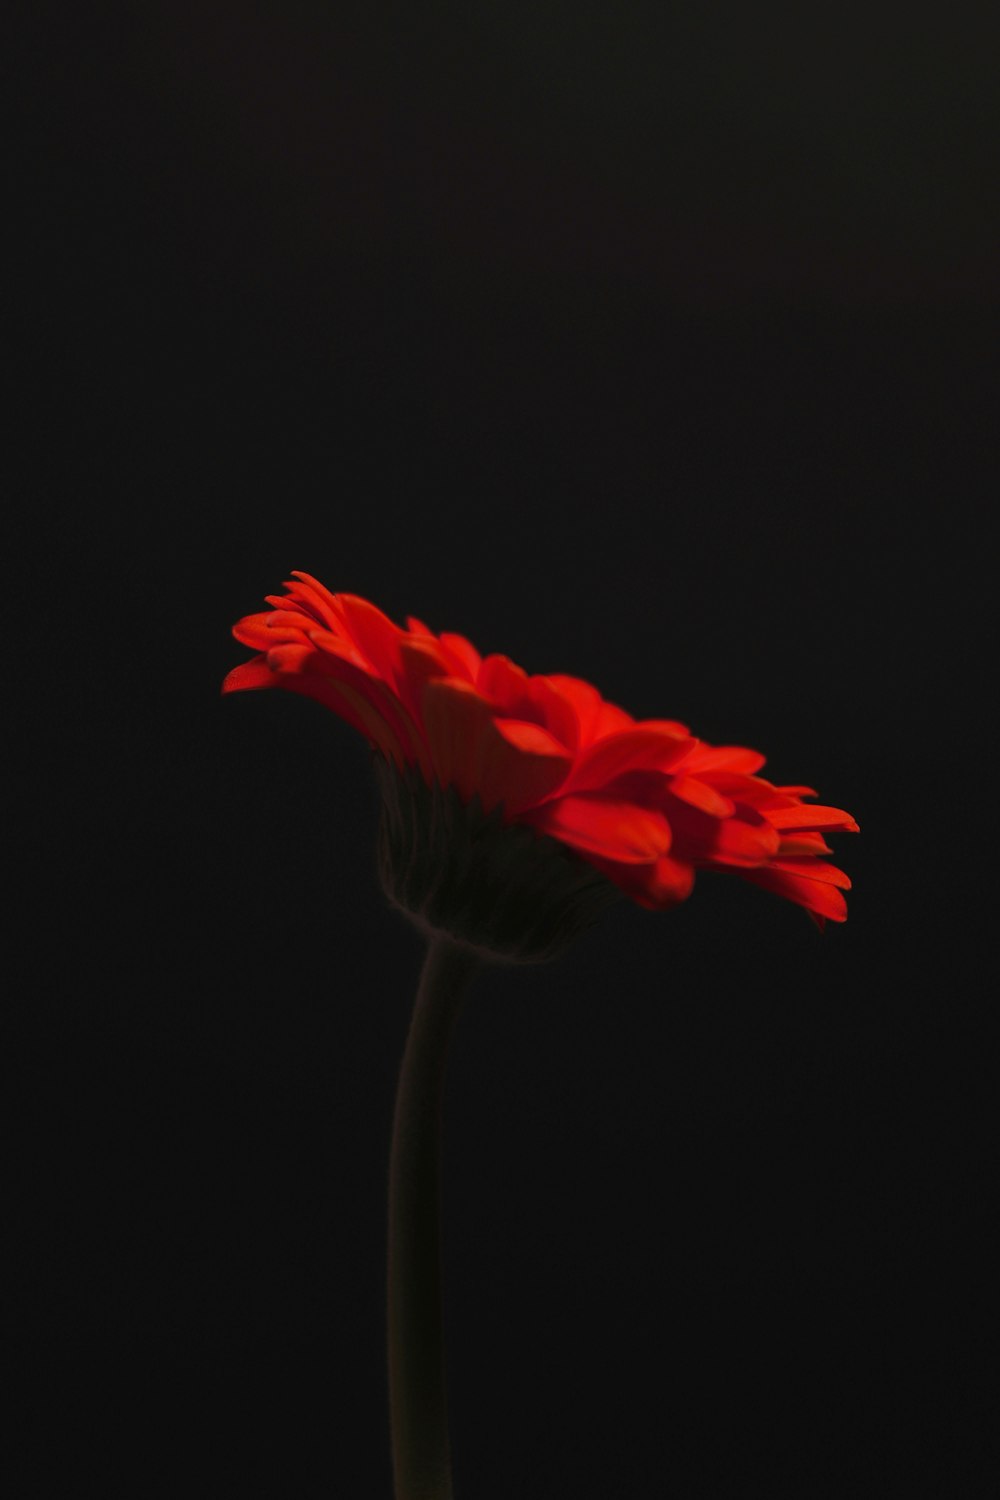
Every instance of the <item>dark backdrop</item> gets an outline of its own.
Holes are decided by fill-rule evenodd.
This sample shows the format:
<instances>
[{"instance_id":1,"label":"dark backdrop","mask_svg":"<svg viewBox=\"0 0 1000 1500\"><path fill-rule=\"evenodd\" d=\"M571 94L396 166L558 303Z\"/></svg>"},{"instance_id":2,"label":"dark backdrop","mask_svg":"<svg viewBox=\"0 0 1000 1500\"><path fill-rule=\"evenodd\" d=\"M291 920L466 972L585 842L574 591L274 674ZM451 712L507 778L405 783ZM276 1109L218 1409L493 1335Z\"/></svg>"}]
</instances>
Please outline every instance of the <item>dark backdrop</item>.
<instances>
[{"instance_id":1,"label":"dark backdrop","mask_svg":"<svg viewBox=\"0 0 1000 1500\"><path fill-rule=\"evenodd\" d=\"M983 523L995 499L996 191L992 40L957 10L923 20L910 8L517 4L200 4L26 8L14 65L12 232L10 656L29 693L15 732L11 812L29 831L12 856L16 1051L12 1306L27 1333L16 1494L389 1496L383 1344L384 1181L394 1084L421 948L375 882L376 799L363 744L314 704L276 693L219 700L219 680L245 653L227 632L295 567L540 670L581 674L639 716L680 716L709 740L759 745L776 780L809 782L863 825L837 852L855 882L849 923L819 936L802 912L738 881L704 876L686 907L662 917L623 904L557 965L482 973L460 1022L447 1098L447 1286L457 1496L793 1496L968 1493L986 1400L974 1376L987 1073L975 941L989 922L980 839L987 587Z\"/></svg>"}]
</instances>

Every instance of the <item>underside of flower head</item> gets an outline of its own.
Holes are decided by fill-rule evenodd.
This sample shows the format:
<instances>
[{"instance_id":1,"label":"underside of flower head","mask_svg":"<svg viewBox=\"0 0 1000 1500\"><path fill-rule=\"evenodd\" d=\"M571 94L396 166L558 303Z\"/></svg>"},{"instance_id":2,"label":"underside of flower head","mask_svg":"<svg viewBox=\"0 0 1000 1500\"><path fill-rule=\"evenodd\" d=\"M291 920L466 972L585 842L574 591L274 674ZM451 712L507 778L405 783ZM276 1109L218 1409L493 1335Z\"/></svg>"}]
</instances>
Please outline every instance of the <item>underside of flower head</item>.
<instances>
[{"instance_id":1,"label":"underside of flower head","mask_svg":"<svg viewBox=\"0 0 1000 1500\"><path fill-rule=\"evenodd\" d=\"M507 826L518 825L556 841L642 906L663 910L688 898L698 869L726 870L804 907L818 924L845 920L848 877L823 857L831 852L824 835L859 827L846 811L808 801L817 795L810 786L778 786L759 775L765 756L745 747L707 745L676 720L635 720L582 679L562 674L529 675L502 654L483 657L463 635L433 632L414 616L399 628L371 603L351 594L332 594L307 573L295 572L281 596L268 596L269 610L244 617L234 628L235 637L258 654L226 676L223 692L278 686L316 699L354 726L403 779L418 771L427 787L444 789Z\"/></svg>"}]
</instances>

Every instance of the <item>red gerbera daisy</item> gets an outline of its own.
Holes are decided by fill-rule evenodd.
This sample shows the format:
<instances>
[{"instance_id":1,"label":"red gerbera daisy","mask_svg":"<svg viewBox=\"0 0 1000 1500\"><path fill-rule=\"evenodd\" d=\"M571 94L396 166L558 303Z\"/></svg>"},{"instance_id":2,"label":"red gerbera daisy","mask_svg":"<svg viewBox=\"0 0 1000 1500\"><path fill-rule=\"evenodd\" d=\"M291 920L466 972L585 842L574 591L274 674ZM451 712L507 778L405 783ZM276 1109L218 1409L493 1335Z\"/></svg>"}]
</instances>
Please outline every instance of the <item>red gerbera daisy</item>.
<instances>
[{"instance_id":1,"label":"red gerbera daisy","mask_svg":"<svg viewBox=\"0 0 1000 1500\"><path fill-rule=\"evenodd\" d=\"M504 655L482 656L463 635L435 633L413 616L401 629L364 598L330 592L307 573L295 572L284 596L268 596L269 610L240 619L233 634L260 654L227 675L223 692L276 686L315 698L357 728L399 776L456 794L460 804L496 814L503 828L523 826L556 841L643 907L669 908L691 895L697 869L726 870L803 906L822 929L826 919L845 920L849 878L823 857L831 852L824 834L859 828L848 812L804 800L818 795L811 787L777 785L759 775L766 757L749 747L708 745L675 719L635 720L585 681L563 674L529 675Z\"/></svg>"},{"instance_id":2,"label":"red gerbera daisy","mask_svg":"<svg viewBox=\"0 0 1000 1500\"><path fill-rule=\"evenodd\" d=\"M621 892L648 908L667 908L688 898L698 868L728 870L803 905L816 922L845 919L847 877L825 859L824 831L857 829L848 813L802 800L817 795L807 786L777 786L758 775L765 757L747 748L708 746L675 719L637 721L583 680L561 674L530 676L502 654L484 657L460 634L436 634L412 616L402 630L361 597L330 593L309 575L297 572L269 611L242 618L233 633L260 654L228 675L223 691L277 686L315 698L360 730L375 752L384 796L379 861L385 892L426 932L429 942L398 1084L389 1175L387 1314L391 1427L396 1500L451 1500L451 1488L440 1271L440 1131L446 1052L463 991L480 958L518 962L551 958Z\"/></svg>"}]
</instances>

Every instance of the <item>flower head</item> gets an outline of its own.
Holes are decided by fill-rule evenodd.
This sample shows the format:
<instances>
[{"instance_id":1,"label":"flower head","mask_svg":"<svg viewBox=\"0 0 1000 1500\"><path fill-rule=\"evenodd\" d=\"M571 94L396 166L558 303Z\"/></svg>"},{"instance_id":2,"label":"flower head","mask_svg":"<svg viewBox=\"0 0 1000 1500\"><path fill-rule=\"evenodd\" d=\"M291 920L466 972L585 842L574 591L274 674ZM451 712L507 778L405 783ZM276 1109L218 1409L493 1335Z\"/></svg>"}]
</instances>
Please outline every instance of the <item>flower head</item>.
<instances>
[{"instance_id":1,"label":"flower head","mask_svg":"<svg viewBox=\"0 0 1000 1500\"><path fill-rule=\"evenodd\" d=\"M565 674L529 675L504 655L483 656L458 633L435 633L413 616L401 629L364 598L331 593L307 573L295 572L282 596L268 596L269 610L241 618L233 635L259 654L227 675L223 692L274 686L313 697L353 725L383 759L389 779L413 789L421 786L515 836L525 847L524 829L554 842L578 875L581 863L644 908L665 909L688 899L699 869L728 871L803 906L818 924L845 920L848 877L828 860L826 833L857 830L855 819L840 809L807 801L818 794L807 786L776 785L759 775L766 757L747 747L708 745L675 719L635 720L585 681Z\"/></svg>"}]
</instances>

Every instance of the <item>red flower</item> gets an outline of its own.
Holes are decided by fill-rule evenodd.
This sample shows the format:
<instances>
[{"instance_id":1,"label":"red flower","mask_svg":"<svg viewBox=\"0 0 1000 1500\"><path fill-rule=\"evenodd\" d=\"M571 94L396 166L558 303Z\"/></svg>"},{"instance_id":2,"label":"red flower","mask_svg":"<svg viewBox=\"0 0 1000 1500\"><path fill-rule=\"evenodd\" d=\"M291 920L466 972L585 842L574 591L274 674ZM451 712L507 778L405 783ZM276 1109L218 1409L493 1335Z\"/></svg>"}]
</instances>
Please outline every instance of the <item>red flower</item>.
<instances>
[{"instance_id":1,"label":"red flower","mask_svg":"<svg viewBox=\"0 0 1000 1500\"><path fill-rule=\"evenodd\" d=\"M823 833L858 830L854 818L839 809L802 801L818 794L806 786L778 786L757 775L766 757L746 747L707 745L674 719L636 721L583 680L562 674L530 676L503 655L482 656L466 638L453 633L435 634L413 616L401 630L368 601L349 594L332 594L308 574L295 572L284 596L267 596L272 610L244 617L233 629L237 640L261 653L227 674L223 692L276 686L315 698L353 725L400 773L417 766L428 786L454 787L464 803L478 795L486 813L499 806L503 822L527 825L568 847L642 906L665 909L689 897L697 869L726 870L804 906L821 929L826 919L845 920L848 876L822 857L831 852Z\"/></svg>"}]
</instances>

